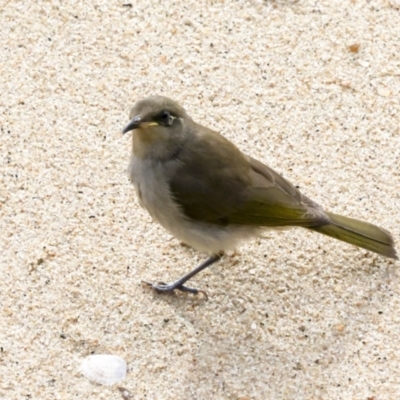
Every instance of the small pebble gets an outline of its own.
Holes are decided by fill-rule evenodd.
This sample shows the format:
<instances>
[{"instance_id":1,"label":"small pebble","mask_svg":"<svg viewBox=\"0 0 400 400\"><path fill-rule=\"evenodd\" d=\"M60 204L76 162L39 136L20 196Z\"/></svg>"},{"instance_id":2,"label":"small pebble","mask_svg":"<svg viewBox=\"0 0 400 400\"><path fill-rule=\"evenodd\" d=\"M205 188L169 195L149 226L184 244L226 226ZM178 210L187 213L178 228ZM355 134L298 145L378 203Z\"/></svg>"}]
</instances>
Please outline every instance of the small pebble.
<instances>
[{"instance_id":1,"label":"small pebble","mask_svg":"<svg viewBox=\"0 0 400 400\"><path fill-rule=\"evenodd\" d=\"M126 377L127 367L125 360L118 356L103 354L97 354L95 355L90 355L84 359L81 365L81 371L83 375L91 381L99 384L108 386L112 385Z\"/></svg>"}]
</instances>

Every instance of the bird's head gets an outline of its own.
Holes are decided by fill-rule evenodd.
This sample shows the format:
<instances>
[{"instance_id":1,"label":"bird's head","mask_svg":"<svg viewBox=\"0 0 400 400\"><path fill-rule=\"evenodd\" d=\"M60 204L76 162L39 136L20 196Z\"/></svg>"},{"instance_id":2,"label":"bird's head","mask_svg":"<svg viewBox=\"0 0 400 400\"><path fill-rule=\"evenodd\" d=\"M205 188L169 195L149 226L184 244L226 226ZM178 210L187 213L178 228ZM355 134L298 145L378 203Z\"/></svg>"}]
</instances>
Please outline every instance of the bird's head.
<instances>
[{"instance_id":1,"label":"bird's head","mask_svg":"<svg viewBox=\"0 0 400 400\"><path fill-rule=\"evenodd\" d=\"M134 104L130 112L130 121L121 132L125 133L133 130L133 148L135 156L143 158L151 157L158 158L166 158L172 154L185 140L186 132L191 120L184 108L174 101L164 96L151 96L143 99Z\"/></svg>"}]
</instances>

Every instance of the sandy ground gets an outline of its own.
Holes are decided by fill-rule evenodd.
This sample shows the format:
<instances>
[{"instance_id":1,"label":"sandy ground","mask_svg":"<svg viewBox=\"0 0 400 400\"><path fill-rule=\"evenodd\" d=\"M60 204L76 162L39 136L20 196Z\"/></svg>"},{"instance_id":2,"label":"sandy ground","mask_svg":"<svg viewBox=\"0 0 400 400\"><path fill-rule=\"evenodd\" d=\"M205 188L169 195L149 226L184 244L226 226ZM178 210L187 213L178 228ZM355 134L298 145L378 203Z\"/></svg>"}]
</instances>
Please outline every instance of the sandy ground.
<instances>
[{"instance_id":1,"label":"sandy ground","mask_svg":"<svg viewBox=\"0 0 400 400\"><path fill-rule=\"evenodd\" d=\"M400 4L398 0L320 1L178 1L1 1L0 194L0 399L123 399L118 386L128 389L131 399L400 399L400 292L399 263L305 230L266 233L267 238L244 243L235 254L227 255L222 262L194 279L192 284L208 291L209 300L185 294L157 295L141 284L141 280L174 280L203 260L206 256L182 245L142 211L127 176L131 137L120 133L134 101L151 94L164 94L181 102L196 121L220 131L247 153L272 166L327 209L381 225L391 231L400 245L400 171ZM111 353L125 358L129 369L126 379L109 388L91 383L78 370L83 358L92 353Z\"/></svg>"}]
</instances>

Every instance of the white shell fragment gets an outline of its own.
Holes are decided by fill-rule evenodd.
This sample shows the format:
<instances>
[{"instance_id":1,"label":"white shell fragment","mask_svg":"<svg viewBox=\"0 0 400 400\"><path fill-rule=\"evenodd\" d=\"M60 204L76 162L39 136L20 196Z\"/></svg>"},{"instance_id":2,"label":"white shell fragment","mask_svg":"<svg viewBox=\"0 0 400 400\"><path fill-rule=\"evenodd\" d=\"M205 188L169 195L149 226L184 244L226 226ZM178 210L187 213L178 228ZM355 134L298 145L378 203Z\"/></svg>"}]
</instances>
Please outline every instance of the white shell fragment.
<instances>
[{"instance_id":1,"label":"white shell fragment","mask_svg":"<svg viewBox=\"0 0 400 400\"><path fill-rule=\"evenodd\" d=\"M84 359L81 365L81 371L83 375L91 381L95 382L102 385L112 385L126 377L127 367L125 360L119 356L103 354L97 354L95 355L90 355Z\"/></svg>"}]
</instances>

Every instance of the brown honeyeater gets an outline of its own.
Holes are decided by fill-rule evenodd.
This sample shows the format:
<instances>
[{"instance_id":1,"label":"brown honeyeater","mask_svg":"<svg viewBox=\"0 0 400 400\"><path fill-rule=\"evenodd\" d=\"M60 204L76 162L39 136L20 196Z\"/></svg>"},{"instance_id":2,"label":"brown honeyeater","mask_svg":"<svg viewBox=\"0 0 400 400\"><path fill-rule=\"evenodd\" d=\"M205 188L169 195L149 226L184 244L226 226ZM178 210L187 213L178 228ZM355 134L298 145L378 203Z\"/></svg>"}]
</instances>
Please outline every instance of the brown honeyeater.
<instances>
[{"instance_id":1,"label":"brown honeyeater","mask_svg":"<svg viewBox=\"0 0 400 400\"><path fill-rule=\"evenodd\" d=\"M197 289L184 286L185 282L199 272L220 259L224 251L234 248L242 240L259 236L264 229L276 229L290 227L301 227L318 232L393 259L397 259L392 236L388 231L373 224L328 212L301 192L287 180L265 164L241 152L235 145L218 133L195 122L179 104L169 98L161 96L151 96L138 101L131 110L129 122L122 132L133 131L132 154L129 170L130 178L134 185L141 204L155 220L181 241L199 250L210 254L210 258L190 272L171 284L148 284L156 290L162 292L177 290L198 293Z\"/></svg>"}]
</instances>

